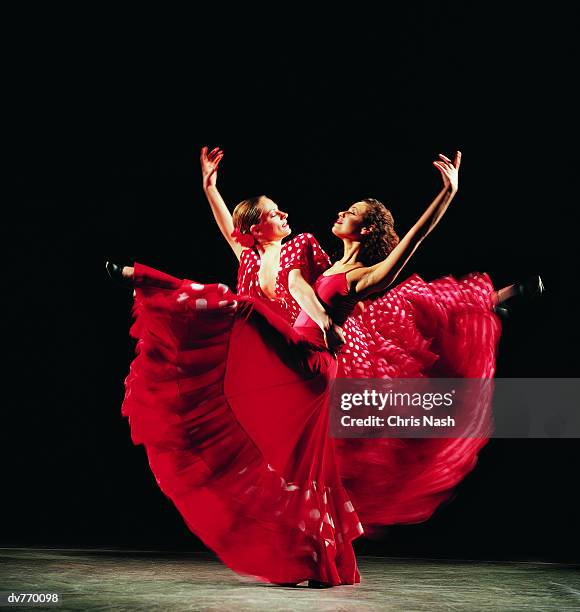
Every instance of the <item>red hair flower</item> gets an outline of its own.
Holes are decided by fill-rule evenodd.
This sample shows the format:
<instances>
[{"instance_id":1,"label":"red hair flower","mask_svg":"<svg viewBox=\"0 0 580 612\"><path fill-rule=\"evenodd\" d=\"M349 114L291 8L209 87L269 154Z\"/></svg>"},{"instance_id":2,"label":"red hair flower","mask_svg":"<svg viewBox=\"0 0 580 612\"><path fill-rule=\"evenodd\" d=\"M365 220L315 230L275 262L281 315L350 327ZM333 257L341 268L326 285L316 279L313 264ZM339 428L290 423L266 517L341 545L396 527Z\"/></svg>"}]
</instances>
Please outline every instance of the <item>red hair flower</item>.
<instances>
[{"instance_id":1,"label":"red hair flower","mask_svg":"<svg viewBox=\"0 0 580 612\"><path fill-rule=\"evenodd\" d=\"M244 234L240 232L239 228L235 228L231 235L231 237L235 239L239 244L245 247L251 247L255 245L255 240L252 234Z\"/></svg>"}]
</instances>

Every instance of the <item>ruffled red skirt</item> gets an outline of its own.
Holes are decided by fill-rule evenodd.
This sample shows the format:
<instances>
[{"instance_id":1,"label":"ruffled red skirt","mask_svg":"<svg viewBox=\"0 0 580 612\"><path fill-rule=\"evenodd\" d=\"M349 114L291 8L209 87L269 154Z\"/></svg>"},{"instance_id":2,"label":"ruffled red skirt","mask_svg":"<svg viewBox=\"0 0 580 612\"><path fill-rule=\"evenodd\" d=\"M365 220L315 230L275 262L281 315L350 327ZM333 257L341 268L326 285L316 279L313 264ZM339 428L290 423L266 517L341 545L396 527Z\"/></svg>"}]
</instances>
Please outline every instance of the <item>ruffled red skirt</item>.
<instances>
[{"instance_id":1,"label":"ruffled red skirt","mask_svg":"<svg viewBox=\"0 0 580 612\"><path fill-rule=\"evenodd\" d=\"M493 311L493 284L486 273L473 272L460 279L449 276L429 282L414 274L379 298L367 301L363 315L350 318L344 327L350 340L338 356L338 376L349 378L421 378L426 377L492 379L495 373L497 350L501 333L501 321ZM493 429L491 386L483 386L474 406L470 407L472 434L463 438L385 439L352 438L334 440L342 479L368 536L376 526L424 522L444 502L453 497L456 486L475 468L479 451L485 446Z\"/></svg>"},{"instance_id":2,"label":"ruffled red skirt","mask_svg":"<svg viewBox=\"0 0 580 612\"><path fill-rule=\"evenodd\" d=\"M191 530L233 570L271 582L299 582L312 578L335 585L360 582L351 541L378 525L423 522L453 493L455 487L474 467L488 436L454 439L333 439L328 436L328 385L333 376L390 378L435 376L492 378L501 325L491 308L492 284L486 274L473 274L458 281L450 277L427 283L415 275L377 300L368 301L364 315L348 319L349 343L336 359L325 350L315 328L292 328L261 301L234 295L224 284L205 285L175 278L136 263L135 321L130 334L137 339L136 355L127 378L123 414L129 418L133 443L145 445L150 466L161 489L174 503ZM482 413L492 406L483 402Z\"/></svg>"},{"instance_id":3,"label":"ruffled red skirt","mask_svg":"<svg viewBox=\"0 0 580 612\"><path fill-rule=\"evenodd\" d=\"M162 491L172 500L190 529L234 571L272 582L300 582L311 578L334 585L359 583L360 578L351 542L364 531L338 472L333 440L328 435L328 386L336 371L336 359L325 350L317 333L307 337L291 327L258 300L236 296L224 284L205 285L175 278L135 263L135 321L129 333L137 340L136 355L125 382L126 390L122 411L129 420L133 443L145 446L150 466Z\"/></svg>"}]
</instances>

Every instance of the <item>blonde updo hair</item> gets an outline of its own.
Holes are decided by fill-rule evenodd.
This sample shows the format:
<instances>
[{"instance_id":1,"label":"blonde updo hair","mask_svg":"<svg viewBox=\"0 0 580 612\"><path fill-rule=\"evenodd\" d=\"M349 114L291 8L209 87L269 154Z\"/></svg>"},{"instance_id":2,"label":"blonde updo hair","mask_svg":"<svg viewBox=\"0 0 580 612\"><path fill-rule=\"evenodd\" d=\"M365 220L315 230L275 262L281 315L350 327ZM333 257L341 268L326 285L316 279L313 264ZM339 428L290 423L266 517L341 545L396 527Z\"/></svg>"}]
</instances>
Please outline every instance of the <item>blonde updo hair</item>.
<instances>
[{"instance_id":1,"label":"blonde updo hair","mask_svg":"<svg viewBox=\"0 0 580 612\"><path fill-rule=\"evenodd\" d=\"M361 249L358 257L365 266L373 265L385 259L388 255L399 242L399 238L394 229L394 219L392 214L380 201L373 198L366 198L362 200L367 206L363 219L364 225L371 229L371 233L367 235L365 239L361 244Z\"/></svg>"},{"instance_id":2,"label":"blonde updo hair","mask_svg":"<svg viewBox=\"0 0 580 612\"><path fill-rule=\"evenodd\" d=\"M261 205L261 201L264 196L259 196L243 200L236 206L232 214L232 217L234 228L239 230L240 234L250 234L250 229L252 225L256 225L260 223L263 210Z\"/></svg>"}]
</instances>

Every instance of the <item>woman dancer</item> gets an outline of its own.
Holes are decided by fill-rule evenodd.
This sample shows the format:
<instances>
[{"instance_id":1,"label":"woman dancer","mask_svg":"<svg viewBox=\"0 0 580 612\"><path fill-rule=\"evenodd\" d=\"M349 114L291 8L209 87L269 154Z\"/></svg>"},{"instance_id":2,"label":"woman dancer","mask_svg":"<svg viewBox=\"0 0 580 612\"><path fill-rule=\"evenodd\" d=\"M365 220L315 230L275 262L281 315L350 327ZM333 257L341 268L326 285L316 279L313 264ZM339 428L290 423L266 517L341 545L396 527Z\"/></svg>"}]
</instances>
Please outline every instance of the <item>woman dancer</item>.
<instances>
[{"instance_id":1,"label":"woman dancer","mask_svg":"<svg viewBox=\"0 0 580 612\"><path fill-rule=\"evenodd\" d=\"M162 490L174 501L190 528L234 570L279 583L296 583L309 579L331 585L357 583L359 578L351 542L364 531L342 484L331 439L327 435L328 416L326 406L328 381L336 374L337 361L325 348L321 328L302 311L293 329L258 300L233 295L225 285L203 285L177 279L136 263L133 276L136 287L135 322L130 332L138 339L136 356L127 379L123 413L129 417L133 442L145 446L152 469ZM416 225L383 262L366 266L357 260L363 241L376 229L363 224L358 206L341 214L333 232L342 237L348 257L328 276L322 275L316 282L317 295L338 324L346 318L360 297L381 290L391 283L423 238L435 227L457 190L458 156L455 164L438 162L438 167L447 183Z\"/></svg>"},{"instance_id":2,"label":"woman dancer","mask_svg":"<svg viewBox=\"0 0 580 612\"><path fill-rule=\"evenodd\" d=\"M343 330L333 324L329 316L317 299L311 285L320 274L330 266L330 260L312 234L300 234L282 245L282 241L291 234L291 229L288 220L288 213L279 210L277 204L265 195L244 200L237 205L232 215L217 188L218 168L224 153L217 147L208 153L208 147L202 147L200 158L204 191L219 229L239 261L237 293L267 300L268 306L292 324L302 308L322 329L326 344L334 349L340 347L344 342Z\"/></svg>"}]
</instances>

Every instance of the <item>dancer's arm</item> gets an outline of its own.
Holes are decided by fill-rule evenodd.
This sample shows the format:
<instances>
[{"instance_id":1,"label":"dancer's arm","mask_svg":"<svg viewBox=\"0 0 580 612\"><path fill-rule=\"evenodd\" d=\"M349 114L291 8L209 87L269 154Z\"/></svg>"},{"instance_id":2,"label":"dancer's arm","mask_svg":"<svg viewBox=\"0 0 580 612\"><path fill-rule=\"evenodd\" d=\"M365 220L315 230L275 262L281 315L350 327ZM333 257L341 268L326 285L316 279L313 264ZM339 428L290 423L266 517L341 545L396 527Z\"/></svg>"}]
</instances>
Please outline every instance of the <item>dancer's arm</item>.
<instances>
[{"instance_id":1,"label":"dancer's arm","mask_svg":"<svg viewBox=\"0 0 580 612\"><path fill-rule=\"evenodd\" d=\"M345 341L342 328L334 324L328 314L319 301L312 287L304 278L299 268L297 268L290 270L288 277L288 288L292 296L301 308L321 329L325 335L325 339L328 347L332 350L338 349Z\"/></svg>"},{"instance_id":2,"label":"dancer's arm","mask_svg":"<svg viewBox=\"0 0 580 612\"><path fill-rule=\"evenodd\" d=\"M444 183L444 187L411 229L391 252L385 260L369 267L355 269L350 275L351 286L363 298L371 294L385 290L396 278L424 238L432 231L446 211L458 188L458 172L461 161L461 153L457 151L453 164L446 156L440 155L441 160L433 163L441 173Z\"/></svg>"},{"instance_id":3,"label":"dancer's arm","mask_svg":"<svg viewBox=\"0 0 580 612\"><path fill-rule=\"evenodd\" d=\"M217 170L220 162L223 157L223 153L219 148L215 148L208 154L207 147L202 147L200 156L203 184L204 191L219 229L239 260L244 247L234 240L231 235L234 230L232 216L226 204L220 194L216 186L217 180Z\"/></svg>"}]
</instances>

